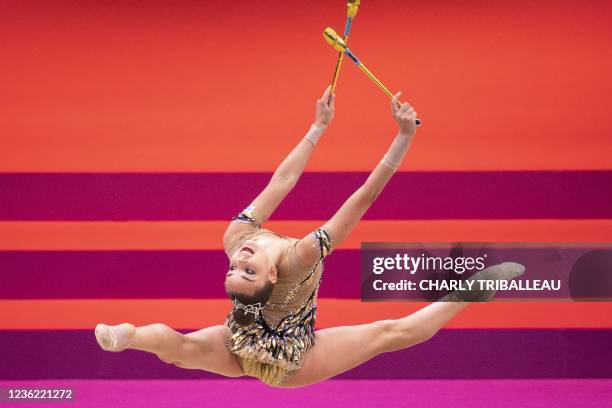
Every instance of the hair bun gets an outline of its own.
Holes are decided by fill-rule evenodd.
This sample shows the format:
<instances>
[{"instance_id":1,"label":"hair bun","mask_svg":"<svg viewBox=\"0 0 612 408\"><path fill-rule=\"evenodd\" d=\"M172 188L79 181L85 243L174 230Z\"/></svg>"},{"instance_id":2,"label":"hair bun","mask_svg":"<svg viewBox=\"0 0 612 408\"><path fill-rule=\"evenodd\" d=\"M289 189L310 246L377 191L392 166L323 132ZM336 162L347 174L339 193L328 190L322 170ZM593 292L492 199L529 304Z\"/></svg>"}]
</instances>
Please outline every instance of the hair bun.
<instances>
[{"instance_id":1,"label":"hair bun","mask_svg":"<svg viewBox=\"0 0 612 408\"><path fill-rule=\"evenodd\" d=\"M255 320L255 315L251 313L248 313L242 309L236 309L233 311L233 315L234 319L238 324L243 325L248 325L254 322Z\"/></svg>"}]
</instances>

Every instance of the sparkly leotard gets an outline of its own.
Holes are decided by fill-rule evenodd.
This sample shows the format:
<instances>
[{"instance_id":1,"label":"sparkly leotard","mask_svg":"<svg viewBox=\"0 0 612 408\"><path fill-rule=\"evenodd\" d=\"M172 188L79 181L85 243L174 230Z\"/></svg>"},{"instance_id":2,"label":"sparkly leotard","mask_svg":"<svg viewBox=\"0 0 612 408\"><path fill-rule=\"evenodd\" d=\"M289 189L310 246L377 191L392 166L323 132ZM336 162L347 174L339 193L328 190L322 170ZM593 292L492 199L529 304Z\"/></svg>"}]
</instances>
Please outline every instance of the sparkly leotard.
<instances>
[{"instance_id":1,"label":"sparkly leotard","mask_svg":"<svg viewBox=\"0 0 612 408\"><path fill-rule=\"evenodd\" d=\"M244 211L239 215L233 218L233 222L243 222L252 226L233 242L227 252L230 257L246 240L261 234L270 234L292 241L285 253L291 271L290 276L279 276L274 286L270 300L264 306L251 324L243 326L235 322L232 311L227 315L226 322L230 332L227 344L228 350L237 355L246 375L256 377L269 385L281 385L301 367L305 354L314 344L314 330L318 289L322 280L323 260L332 250L332 243L329 235L324 229L318 228L311 234L314 239L313 251L316 251L317 260L313 265L303 266L298 260L296 250L298 239L282 236L260 226Z\"/></svg>"}]
</instances>

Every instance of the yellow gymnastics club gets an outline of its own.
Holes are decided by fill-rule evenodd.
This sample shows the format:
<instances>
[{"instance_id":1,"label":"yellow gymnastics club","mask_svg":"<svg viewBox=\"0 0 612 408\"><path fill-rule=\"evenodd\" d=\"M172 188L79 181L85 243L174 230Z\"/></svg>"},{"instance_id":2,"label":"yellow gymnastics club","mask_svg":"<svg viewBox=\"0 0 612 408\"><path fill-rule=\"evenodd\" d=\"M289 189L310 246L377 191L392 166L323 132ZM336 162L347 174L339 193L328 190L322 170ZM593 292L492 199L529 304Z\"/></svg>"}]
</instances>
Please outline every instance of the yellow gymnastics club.
<instances>
[{"instance_id":1,"label":"yellow gymnastics club","mask_svg":"<svg viewBox=\"0 0 612 408\"><path fill-rule=\"evenodd\" d=\"M392 99L394 96L389 89L376 78L372 73L348 48L345 42L333 29L328 27L323 31L323 36L328 43L337 51L346 55L353 60L362 71L382 90ZM420 119L416 119L415 123L418 127L422 123ZM398 104L401 108L402 103L398 101Z\"/></svg>"},{"instance_id":2,"label":"yellow gymnastics club","mask_svg":"<svg viewBox=\"0 0 612 408\"><path fill-rule=\"evenodd\" d=\"M360 0L348 0L346 5L347 7L347 15L343 41L344 39L345 44L347 43L353 19L357 14L360 4ZM344 54L344 52L339 52L338 58L334 73L333 79L331 85L331 90L330 95L334 93L339 75L342 62Z\"/></svg>"}]
</instances>

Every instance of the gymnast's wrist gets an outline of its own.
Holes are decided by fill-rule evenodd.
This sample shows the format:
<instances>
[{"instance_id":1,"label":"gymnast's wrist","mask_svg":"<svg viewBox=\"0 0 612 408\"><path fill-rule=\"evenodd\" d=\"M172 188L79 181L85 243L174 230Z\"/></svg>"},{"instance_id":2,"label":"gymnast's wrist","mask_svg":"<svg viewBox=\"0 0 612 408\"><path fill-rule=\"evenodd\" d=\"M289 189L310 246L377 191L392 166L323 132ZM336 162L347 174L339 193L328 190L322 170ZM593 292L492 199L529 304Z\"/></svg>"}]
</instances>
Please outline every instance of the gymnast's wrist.
<instances>
[{"instance_id":1,"label":"gymnast's wrist","mask_svg":"<svg viewBox=\"0 0 612 408\"><path fill-rule=\"evenodd\" d=\"M310 127L305 137L303 138L308 141L315 147L318 141L323 134L327 126L321 125L315 122Z\"/></svg>"},{"instance_id":2,"label":"gymnast's wrist","mask_svg":"<svg viewBox=\"0 0 612 408\"><path fill-rule=\"evenodd\" d=\"M410 142L413 137L413 133L412 135L410 132L400 129L397 135L398 137L408 139Z\"/></svg>"},{"instance_id":3,"label":"gymnast's wrist","mask_svg":"<svg viewBox=\"0 0 612 408\"><path fill-rule=\"evenodd\" d=\"M320 122L316 121L312 123L311 128L311 129L314 128L316 132L317 131L318 131L322 133L327 129L328 124L324 124Z\"/></svg>"},{"instance_id":4,"label":"gymnast's wrist","mask_svg":"<svg viewBox=\"0 0 612 408\"><path fill-rule=\"evenodd\" d=\"M395 172L399 167L401 165L401 161L397 161L390 158L388 154L384 154L386 155L381 159L380 164L381 164L389 168Z\"/></svg>"},{"instance_id":5,"label":"gymnast's wrist","mask_svg":"<svg viewBox=\"0 0 612 408\"><path fill-rule=\"evenodd\" d=\"M401 164L410 146L412 140L412 136L399 132L394 139L391 145L381 161L382 164L394 170L395 171Z\"/></svg>"}]
</instances>

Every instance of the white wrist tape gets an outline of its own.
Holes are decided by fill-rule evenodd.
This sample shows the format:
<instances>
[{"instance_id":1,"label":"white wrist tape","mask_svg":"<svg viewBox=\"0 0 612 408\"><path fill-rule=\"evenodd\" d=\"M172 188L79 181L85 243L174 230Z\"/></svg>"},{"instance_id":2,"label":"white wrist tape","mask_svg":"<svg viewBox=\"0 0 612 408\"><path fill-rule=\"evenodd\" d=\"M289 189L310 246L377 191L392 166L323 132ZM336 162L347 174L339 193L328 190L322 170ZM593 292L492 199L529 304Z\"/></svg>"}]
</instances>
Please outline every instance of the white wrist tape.
<instances>
[{"instance_id":1,"label":"white wrist tape","mask_svg":"<svg viewBox=\"0 0 612 408\"><path fill-rule=\"evenodd\" d=\"M312 124L308 132L307 133L304 138L309 141L315 146L325 130L326 129L315 124Z\"/></svg>"},{"instance_id":2,"label":"white wrist tape","mask_svg":"<svg viewBox=\"0 0 612 408\"><path fill-rule=\"evenodd\" d=\"M411 139L398 133L385 155L381 161L381 163L395 170L401 165L402 161L405 156L410 144Z\"/></svg>"}]
</instances>

